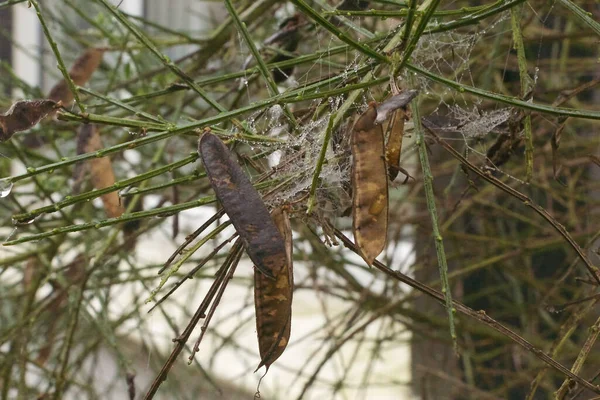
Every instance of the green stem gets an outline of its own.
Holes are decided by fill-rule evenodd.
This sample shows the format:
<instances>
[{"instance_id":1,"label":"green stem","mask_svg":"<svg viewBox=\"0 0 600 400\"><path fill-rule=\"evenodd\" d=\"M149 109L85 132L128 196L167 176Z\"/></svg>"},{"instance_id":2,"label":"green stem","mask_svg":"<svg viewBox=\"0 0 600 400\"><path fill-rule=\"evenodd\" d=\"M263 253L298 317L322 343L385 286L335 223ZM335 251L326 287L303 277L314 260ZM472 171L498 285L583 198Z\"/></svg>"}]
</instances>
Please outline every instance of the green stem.
<instances>
[{"instance_id":1,"label":"green stem","mask_svg":"<svg viewBox=\"0 0 600 400\"><path fill-rule=\"evenodd\" d=\"M80 100L75 84L71 78L69 73L66 68L61 55L59 51L56 43L51 35L44 18L42 14L37 0L30 0L30 4L32 4L35 9L45 35L51 47L57 61L58 67L62 74L68 86L74 97L74 99L79 108L81 113L85 113L85 107Z\"/></svg>"},{"instance_id":2,"label":"green stem","mask_svg":"<svg viewBox=\"0 0 600 400\"><path fill-rule=\"evenodd\" d=\"M458 348L457 337L455 329L454 315L455 311L453 305L451 289L448 278L448 268L443 239L439 226L433 186L433 177L429 162L424 133L421 123L417 97L413 101L412 111L416 138L416 144L422 169L423 177L423 184L427 206L432 222L432 228L440 274L440 278L442 286L442 291L445 300L451 336L456 354L458 355Z\"/></svg>"},{"instance_id":3,"label":"green stem","mask_svg":"<svg viewBox=\"0 0 600 400\"><path fill-rule=\"evenodd\" d=\"M230 0L225 0L225 5L235 24L239 32L240 32L258 65L259 71L266 83L271 96L275 96L279 94L279 91L275 82L257 48L248 31L244 22L242 22L238 14L232 4ZM298 126L297 122L287 106L283 105L284 112L294 131L298 131Z\"/></svg>"},{"instance_id":4,"label":"green stem","mask_svg":"<svg viewBox=\"0 0 600 400\"><path fill-rule=\"evenodd\" d=\"M348 36L328 20L320 15L320 14L302 0L291 0L301 11L314 20L321 26L333 34L345 43L346 43L360 52L382 63L389 63L389 59L385 56L379 53L367 46L356 41Z\"/></svg>"},{"instance_id":5,"label":"green stem","mask_svg":"<svg viewBox=\"0 0 600 400\"><path fill-rule=\"evenodd\" d=\"M521 99L526 100L531 95L533 88L533 82L527 71L527 62L520 23L519 24L521 7L516 6L510 9L511 15L511 22L514 46L517 51L517 56L521 87ZM526 115L524 119L525 152L526 160L526 179L529 183L533 175L533 153L534 153L530 115Z\"/></svg>"},{"instance_id":6,"label":"green stem","mask_svg":"<svg viewBox=\"0 0 600 400\"><path fill-rule=\"evenodd\" d=\"M315 203L315 197L316 191L318 184L320 175L325 159L331 136L333 130L334 122L336 118L336 113L332 113L329 119L328 125L325 133L322 146L319 155L313 176L311 185L310 192L307 209L307 214L311 214L313 210Z\"/></svg>"},{"instance_id":7,"label":"green stem","mask_svg":"<svg viewBox=\"0 0 600 400\"><path fill-rule=\"evenodd\" d=\"M23 214L17 214L13 216L13 221L22 223L30 221L42 214L58 211L64 208L83 201L88 201L105 194L120 190L136 183L144 181L167 172L184 166L194 162L198 159L198 154L195 152L188 157L179 161L175 162L122 181L117 182L110 186L73 196L68 196L65 199L54 204L42 207Z\"/></svg>"}]
</instances>

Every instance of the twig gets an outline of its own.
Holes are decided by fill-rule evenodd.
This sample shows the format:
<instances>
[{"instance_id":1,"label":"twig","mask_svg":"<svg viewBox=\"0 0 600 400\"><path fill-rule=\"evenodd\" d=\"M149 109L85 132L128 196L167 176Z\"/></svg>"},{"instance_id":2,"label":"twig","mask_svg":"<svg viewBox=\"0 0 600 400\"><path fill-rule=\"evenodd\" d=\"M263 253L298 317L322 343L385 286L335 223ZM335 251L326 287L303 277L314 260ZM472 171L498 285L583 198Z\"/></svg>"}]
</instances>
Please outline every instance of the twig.
<instances>
[{"instance_id":1,"label":"twig","mask_svg":"<svg viewBox=\"0 0 600 400\"><path fill-rule=\"evenodd\" d=\"M515 189L507 185L487 172L478 167L473 164L451 146L438 136L432 124L423 119L422 124L432 135L435 140L446 150L470 170L482 178L508 194L523 202L523 204L531 208L553 226L564 238L576 252L584 263L589 272L599 286L600 284L600 272L596 266L591 262L585 253L564 227L542 207L534 203L529 197Z\"/></svg>"}]
</instances>

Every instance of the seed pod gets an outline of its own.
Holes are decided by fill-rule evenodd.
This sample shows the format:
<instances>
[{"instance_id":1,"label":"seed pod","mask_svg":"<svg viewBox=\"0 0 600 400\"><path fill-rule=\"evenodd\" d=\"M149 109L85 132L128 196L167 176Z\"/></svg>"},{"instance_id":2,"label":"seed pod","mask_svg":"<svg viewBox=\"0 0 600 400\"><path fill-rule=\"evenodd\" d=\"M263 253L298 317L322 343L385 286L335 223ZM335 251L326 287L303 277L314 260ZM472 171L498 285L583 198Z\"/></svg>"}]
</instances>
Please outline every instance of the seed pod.
<instances>
[{"instance_id":1,"label":"seed pod","mask_svg":"<svg viewBox=\"0 0 600 400\"><path fill-rule=\"evenodd\" d=\"M375 121L378 125L382 123L389 118L389 113L393 112L399 109L404 108L417 96L418 92L417 90L408 90L396 95L392 96L381 104L377 106L377 116Z\"/></svg>"},{"instance_id":2,"label":"seed pod","mask_svg":"<svg viewBox=\"0 0 600 400\"><path fill-rule=\"evenodd\" d=\"M106 157L99 157L77 164L74 171L74 191L78 193L80 185L85 177L85 172L89 170L92 184L95 189L102 189L110 186L115 183L115 178L110 158ZM92 124L86 124L81 126L78 133L77 150L78 154L90 153L102 149L103 145L97 127ZM107 215L112 218L118 217L122 215L124 211L117 192L113 191L102 195L101 198Z\"/></svg>"},{"instance_id":3,"label":"seed pod","mask_svg":"<svg viewBox=\"0 0 600 400\"><path fill-rule=\"evenodd\" d=\"M392 119L389 126L390 130L386 147L386 158L388 169L388 174L390 183L396 178L400 169L400 158L401 154L405 120L408 116L408 105L410 101L415 98L418 93L416 90L407 90L397 95L393 96L385 101L377 107L377 114L376 123L381 123L389 118L389 114L392 113Z\"/></svg>"},{"instance_id":4,"label":"seed pod","mask_svg":"<svg viewBox=\"0 0 600 400\"><path fill-rule=\"evenodd\" d=\"M101 48L92 48L85 51L75 62L69 72L70 77L75 84L80 86L85 84L90 79L92 75L101 63L105 49ZM56 101L61 101L66 106L72 102L74 98L65 80L61 80L50 90L49 99Z\"/></svg>"},{"instance_id":5,"label":"seed pod","mask_svg":"<svg viewBox=\"0 0 600 400\"><path fill-rule=\"evenodd\" d=\"M292 255L293 247L291 226L287 213L281 208L276 208L271 215L278 230L284 239L286 251L286 260L275 281L268 279L257 270L254 271L254 290L257 334L258 338L261 361L256 370L263 366L268 370L271 364L280 357L288 344L291 331L291 322L293 287L293 266Z\"/></svg>"},{"instance_id":6,"label":"seed pod","mask_svg":"<svg viewBox=\"0 0 600 400\"><path fill-rule=\"evenodd\" d=\"M199 153L203 161L210 183L218 198L245 245L247 254L261 273L273 280L285 263L286 253L284 242L259 194L253 186L227 148L219 138L209 132L205 132L199 142Z\"/></svg>"},{"instance_id":7,"label":"seed pod","mask_svg":"<svg viewBox=\"0 0 600 400\"><path fill-rule=\"evenodd\" d=\"M353 158L352 173L353 202L352 202L354 238L364 260L370 265L381 252L386 244L388 216L388 185L385 161L384 137L381 125L376 124L377 111L375 103L371 103L368 108L357 120L352 130L351 146Z\"/></svg>"},{"instance_id":8,"label":"seed pod","mask_svg":"<svg viewBox=\"0 0 600 400\"><path fill-rule=\"evenodd\" d=\"M0 116L0 142L5 141L11 138L15 132L24 131L29 129L36 125L39 121L60 107L62 103L49 100L28 100L15 102L7 112Z\"/></svg>"},{"instance_id":9,"label":"seed pod","mask_svg":"<svg viewBox=\"0 0 600 400\"><path fill-rule=\"evenodd\" d=\"M403 109L399 109L394 114L390 123L390 132L386 146L386 160L387 164L389 181L394 181L397 176L400 169L400 159L402 148L402 143L404 132L404 127L406 115L405 111Z\"/></svg>"}]
</instances>

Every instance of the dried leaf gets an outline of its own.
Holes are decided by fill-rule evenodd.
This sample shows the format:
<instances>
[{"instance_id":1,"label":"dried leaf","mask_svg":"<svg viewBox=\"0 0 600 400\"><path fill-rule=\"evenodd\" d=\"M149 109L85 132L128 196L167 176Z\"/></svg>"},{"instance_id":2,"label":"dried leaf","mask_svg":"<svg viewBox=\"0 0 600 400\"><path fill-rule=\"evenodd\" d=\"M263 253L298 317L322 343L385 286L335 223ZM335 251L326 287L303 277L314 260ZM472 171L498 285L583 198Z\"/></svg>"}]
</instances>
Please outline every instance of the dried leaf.
<instances>
[{"instance_id":1,"label":"dried leaf","mask_svg":"<svg viewBox=\"0 0 600 400\"><path fill-rule=\"evenodd\" d=\"M80 184L85 176L85 172L89 171L93 187L97 189L102 189L110 186L115 183L115 178L110 158L106 157L97 157L76 165L74 172L74 191L78 193ZM103 148L99 132L95 125L91 124L86 124L81 127L78 132L77 151L78 155L97 151ZM112 218L118 217L122 215L124 211L117 192L113 191L102 195L101 197L107 215Z\"/></svg>"},{"instance_id":2,"label":"dried leaf","mask_svg":"<svg viewBox=\"0 0 600 400\"><path fill-rule=\"evenodd\" d=\"M14 133L27 130L33 127L42 119L60 107L62 103L49 100L27 100L15 102L7 112L0 116L0 142L10 139Z\"/></svg>"},{"instance_id":3,"label":"dried leaf","mask_svg":"<svg viewBox=\"0 0 600 400\"><path fill-rule=\"evenodd\" d=\"M271 364L279 358L284 351L289 341L291 330L291 322L293 287L293 266L292 255L293 247L291 226L287 213L281 208L277 208L271 215L278 230L284 239L286 251L286 261L283 266L275 281L268 279L256 269L254 273L255 289L254 287L257 332L261 361L257 369L263 366L268 370Z\"/></svg>"},{"instance_id":4,"label":"dried leaf","mask_svg":"<svg viewBox=\"0 0 600 400\"><path fill-rule=\"evenodd\" d=\"M374 122L378 114L375 103L371 103L368 109L357 120L352 130L351 146L353 158L352 175L353 201L352 205L353 217L353 231L356 244L367 264L371 265L384 248L386 242L388 215L388 188L387 173L384 155L384 139L382 127Z\"/></svg>"},{"instance_id":5,"label":"dried leaf","mask_svg":"<svg viewBox=\"0 0 600 400\"><path fill-rule=\"evenodd\" d=\"M85 84L90 79L92 75L101 63L105 49L101 48L92 48L85 51L75 62L69 72L70 77L75 84L80 86ZM70 105L74 98L73 94L69 88L66 81L62 80L55 85L51 90L48 98L55 101L61 101L65 106Z\"/></svg>"},{"instance_id":6,"label":"dried leaf","mask_svg":"<svg viewBox=\"0 0 600 400\"><path fill-rule=\"evenodd\" d=\"M201 138L199 144L199 153L202 159L211 185L223 207L244 243L248 255L260 272L273 280L285 263L286 257L285 244L259 194L249 181L228 149L218 137L206 131Z\"/></svg>"}]
</instances>

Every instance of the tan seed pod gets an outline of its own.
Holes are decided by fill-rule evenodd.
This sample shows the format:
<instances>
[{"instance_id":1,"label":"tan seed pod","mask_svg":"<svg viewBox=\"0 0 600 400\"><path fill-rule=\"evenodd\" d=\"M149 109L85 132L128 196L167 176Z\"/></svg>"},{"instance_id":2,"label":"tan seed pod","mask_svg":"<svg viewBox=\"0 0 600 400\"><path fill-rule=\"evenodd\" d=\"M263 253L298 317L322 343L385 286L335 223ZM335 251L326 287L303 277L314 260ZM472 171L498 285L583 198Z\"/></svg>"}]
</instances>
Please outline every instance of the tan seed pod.
<instances>
[{"instance_id":1,"label":"tan seed pod","mask_svg":"<svg viewBox=\"0 0 600 400\"><path fill-rule=\"evenodd\" d=\"M391 97L381 104L377 106L377 114L376 123L380 124L386 120L392 115L392 119L389 125L389 129L390 133L386 147L386 158L388 169L388 175L391 182L396 178L400 169L400 158L401 154L405 120L408 116L408 104L415 98L418 93L416 90L408 90Z\"/></svg>"},{"instance_id":2,"label":"tan seed pod","mask_svg":"<svg viewBox=\"0 0 600 400\"><path fill-rule=\"evenodd\" d=\"M289 341L291 330L291 322L293 287L293 268L292 253L293 249L292 234L289 218L285 210L281 208L276 208L271 215L276 226L284 240L286 251L286 261L282 266L281 270L274 281L266 277L256 269L254 273L254 288L257 334L259 343L259 350L261 361L257 368L264 366L268 369L272 363L278 359L284 351Z\"/></svg>"},{"instance_id":3,"label":"tan seed pod","mask_svg":"<svg viewBox=\"0 0 600 400\"><path fill-rule=\"evenodd\" d=\"M353 197L352 201L353 221L353 231L356 244L369 267L378 255L383 251L386 242L388 218L388 185L386 165L385 160L384 137L381 125L376 124L377 111L375 103L371 103L368 108L358 119L352 129L351 146L353 158L352 169L352 179Z\"/></svg>"},{"instance_id":4,"label":"tan seed pod","mask_svg":"<svg viewBox=\"0 0 600 400\"><path fill-rule=\"evenodd\" d=\"M99 48L92 48L86 50L75 62L69 72L70 77L75 84L80 86L85 84L89 80L96 69L100 66L104 53L107 49ZM74 97L65 80L61 80L50 90L49 99L56 101L61 101L66 106L72 103Z\"/></svg>"},{"instance_id":5,"label":"tan seed pod","mask_svg":"<svg viewBox=\"0 0 600 400\"><path fill-rule=\"evenodd\" d=\"M60 107L62 103L49 100L26 100L15 102L5 114L0 114L0 142L10 139L14 133L27 130L33 127L42 119Z\"/></svg>"},{"instance_id":6,"label":"tan seed pod","mask_svg":"<svg viewBox=\"0 0 600 400\"><path fill-rule=\"evenodd\" d=\"M390 123L390 132L386 146L386 159L388 170L389 181L391 182L395 180L400 170L400 159L402 148L402 143L403 139L406 114L403 109L399 109L394 114Z\"/></svg>"},{"instance_id":7,"label":"tan seed pod","mask_svg":"<svg viewBox=\"0 0 600 400\"><path fill-rule=\"evenodd\" d=\"M211 185L223 207L243 242L250 258L261 273L274 280L285 263L286 257L285 244L270 215L260 195L252 185L228 149L218 137L209 132L205 132L199 142L199 153L202 159Z\"/></svg>"},{"instance_id":8,"label":"tan seed pod","mask_svg":"<svg viewBox=\"0 0 600 400\"><path fill-rule=\"evenodd\" d=\"M78 192L81 184L85 176L85 172L88 171L94 188L101 189L111 186L115 183L115 178L110 157L99 157L88 160L83 163L77 164L74 171L74 191ZM81 126L78 133L77 152L79 154L94 152L102 149L103 147L99 132L96 126L92 124L86 124ZM124 211L117 192L113 191L102 195L101 197L107 216L113 218L121 216Z\"/></svg>"}]
</instances>

